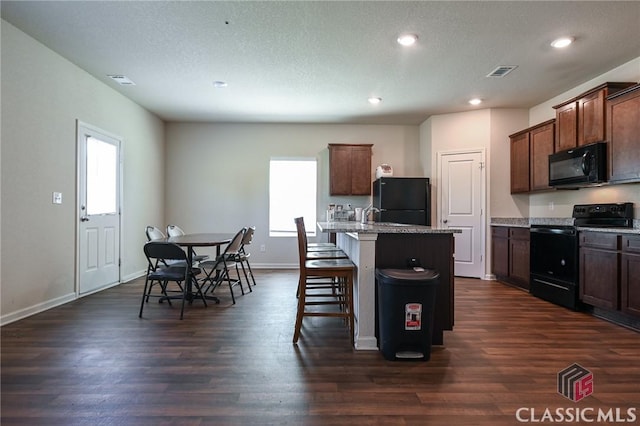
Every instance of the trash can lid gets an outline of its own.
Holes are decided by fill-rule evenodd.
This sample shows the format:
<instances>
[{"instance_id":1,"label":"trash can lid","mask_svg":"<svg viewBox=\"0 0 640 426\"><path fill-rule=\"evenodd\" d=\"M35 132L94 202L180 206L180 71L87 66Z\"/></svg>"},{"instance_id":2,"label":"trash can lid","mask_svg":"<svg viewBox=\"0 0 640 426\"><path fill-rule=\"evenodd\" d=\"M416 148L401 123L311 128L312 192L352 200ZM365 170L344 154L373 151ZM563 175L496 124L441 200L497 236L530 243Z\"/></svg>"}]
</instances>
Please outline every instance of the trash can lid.
<instances>
[{"instance_id":1,"label":"trash can lid","mask_svg":"<svg viewBox=\"0 0 640 426\"><path fill-rule=\"evenodd\" d=\"M436 270L419 268L414 268L410 269L377 269L376 272L380 276L400 281L430 281L439 278L439 274Z\"/></svg>"}]
</instances>

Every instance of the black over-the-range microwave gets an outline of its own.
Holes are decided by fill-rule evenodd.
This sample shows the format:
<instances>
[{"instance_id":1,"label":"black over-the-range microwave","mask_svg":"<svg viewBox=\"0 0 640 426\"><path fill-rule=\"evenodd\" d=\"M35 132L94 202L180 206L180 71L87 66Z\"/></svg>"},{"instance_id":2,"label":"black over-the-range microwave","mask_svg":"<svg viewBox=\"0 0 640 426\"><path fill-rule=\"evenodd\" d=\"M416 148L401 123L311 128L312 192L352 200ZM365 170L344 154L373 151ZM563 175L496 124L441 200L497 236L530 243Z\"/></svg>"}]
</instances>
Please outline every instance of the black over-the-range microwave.
<instances>
[{"instance_id":1,"label":"black over-the-range microwave","mask_svg":"<svg viewBox=\"0 0 640 426\"><path fill-rule=\"evenodd\" d=\"M559 152L549 155L549 185L556 187L573 187L588 186L605 183L607 180L607 163L606 158L607 150L607 146L606 142L598 142Z\"/></svg>"}]
</instances>

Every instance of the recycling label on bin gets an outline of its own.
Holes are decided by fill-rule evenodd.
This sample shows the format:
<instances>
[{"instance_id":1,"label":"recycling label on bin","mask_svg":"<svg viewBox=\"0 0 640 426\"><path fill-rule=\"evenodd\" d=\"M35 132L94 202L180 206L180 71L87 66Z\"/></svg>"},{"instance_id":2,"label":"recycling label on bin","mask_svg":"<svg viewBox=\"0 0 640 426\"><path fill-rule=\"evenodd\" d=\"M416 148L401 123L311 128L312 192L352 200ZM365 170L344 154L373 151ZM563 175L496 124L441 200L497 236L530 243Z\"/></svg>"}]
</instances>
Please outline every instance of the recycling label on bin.
<instances>
[{"instance_id":1,"label":"recycling label on bin","mask_svg":"<svg viewBox=\"0 0 640 426\"><path fill-rule=\"evenodd\" d=\"M405 305L405 330L421 330L422 323L421 319L422 309L422 304L418 303L409 303Z\"/></svg>"}]
</instances>

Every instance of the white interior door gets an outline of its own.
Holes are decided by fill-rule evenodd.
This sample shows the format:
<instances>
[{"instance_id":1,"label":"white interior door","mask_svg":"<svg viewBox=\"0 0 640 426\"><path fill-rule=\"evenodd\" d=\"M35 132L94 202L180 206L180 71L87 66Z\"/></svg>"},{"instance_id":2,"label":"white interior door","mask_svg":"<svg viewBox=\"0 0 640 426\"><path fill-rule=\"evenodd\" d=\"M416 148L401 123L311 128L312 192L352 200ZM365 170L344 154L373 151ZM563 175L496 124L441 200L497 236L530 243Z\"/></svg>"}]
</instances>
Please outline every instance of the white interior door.
<instances>
[{"instance_id":1,"label":"white interior door","mask_svg":"<svg viewBox=\"0 0 640 426\"><path fill-rule=\"evenodd\" d=\"M79 271L79 294L85 294L115 285L120 282L120 144L120 140L101 131L82 123L78 123L79 177L78 181L79 193L78 215L79 225L78 257Z\"/></svg>"},{"instance_id":2,"label":"white interior door","mask_svg":"<svg viewBox=\"0 0 640 426\"><path fill-rule=\"evenodd\" d=\"M454 275L459 276L482 278L484 274L484 255L485 237L483 220L485 185L484 174L484 151L478 151L445 153L439 154L440 185L439 189L440 225L461 230L461 233L455 233L455 258Z\"/></svg>"}]
</instances>

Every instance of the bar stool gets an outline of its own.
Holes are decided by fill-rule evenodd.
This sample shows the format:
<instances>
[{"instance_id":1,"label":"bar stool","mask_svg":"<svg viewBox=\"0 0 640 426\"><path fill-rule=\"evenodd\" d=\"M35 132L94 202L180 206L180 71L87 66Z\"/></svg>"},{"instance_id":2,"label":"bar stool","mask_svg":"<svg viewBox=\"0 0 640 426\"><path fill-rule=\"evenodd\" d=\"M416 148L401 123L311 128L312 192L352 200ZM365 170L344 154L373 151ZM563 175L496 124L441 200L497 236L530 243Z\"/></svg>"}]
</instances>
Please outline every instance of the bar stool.
<instances>
[{"instance_id":1,"label":"bar stool","mask_svg":"<svg viewBox=\"0 0 640 426\"><path fill-rule=\"evenodd\" d=\"M334 317L343 318L348 323L351 345L354 345L353 280L355 265L347 258L319 259L308 259L306 233L303 218L295 218L297 230L300 271L298 290L298 299L297 312L293 340L293 344L298 342L303 318L307 316L314 317ZM324 311L306 310L313 306L320 307L335 306L339 309L332 311ZM329 279L328 283L321 285L315 280L319 278Z\"/></svg>"}]
</instances>

